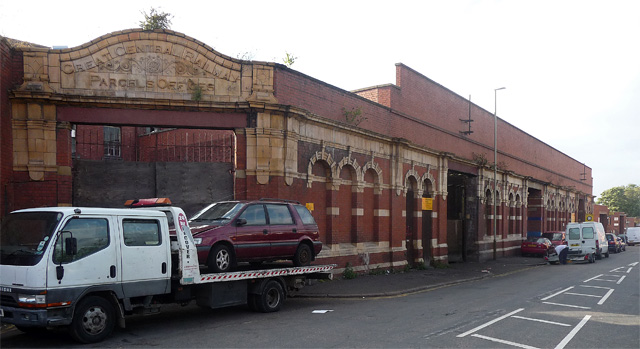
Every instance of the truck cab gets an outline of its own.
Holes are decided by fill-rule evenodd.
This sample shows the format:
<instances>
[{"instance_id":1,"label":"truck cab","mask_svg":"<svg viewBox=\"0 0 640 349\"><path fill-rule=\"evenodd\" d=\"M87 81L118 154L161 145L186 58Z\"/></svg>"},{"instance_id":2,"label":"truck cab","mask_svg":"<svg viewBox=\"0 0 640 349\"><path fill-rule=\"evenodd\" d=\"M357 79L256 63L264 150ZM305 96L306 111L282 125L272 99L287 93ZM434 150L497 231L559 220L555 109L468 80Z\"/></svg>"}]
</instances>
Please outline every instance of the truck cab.
<instances>
[{"instance_id":1,"label":"truck cab","mask_svg":"<svg viewBox=\"0 0 640 349\"><path fill-rule=\"evenodd\" d=\"M101 317L113 321L116 317L108 312L125 313L143 304L154 296L171 293L171 245L166 214L158 210L137 210L127 209L54 207L20 210L9 214L2 222L0 254L0 281L2 305L0 311L1 321L12 323L19 329L27 331L33 328L70 325L71 334L82 342L90 342L112 324L99 321ZM176 216L183 215L182 210L177 209Z\"/></svg>"}]
</instances>

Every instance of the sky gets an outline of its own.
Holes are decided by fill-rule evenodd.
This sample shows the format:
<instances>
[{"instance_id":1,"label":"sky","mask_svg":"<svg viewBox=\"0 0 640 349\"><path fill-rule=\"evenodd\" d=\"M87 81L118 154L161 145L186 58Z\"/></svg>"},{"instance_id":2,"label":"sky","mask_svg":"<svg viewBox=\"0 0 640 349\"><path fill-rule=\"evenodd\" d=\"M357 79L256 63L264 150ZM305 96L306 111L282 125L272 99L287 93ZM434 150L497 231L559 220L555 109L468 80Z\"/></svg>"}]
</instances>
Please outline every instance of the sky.
<instances>
[{"instance_id":1,"label":"sky","mask_svg":"<svg viewBox=\"0 0 640 349\"><path fill-rule=\"evenodd\" d=\"M32 0L28 2L0 1L0 35L46 46L78 46L110 32L139 27L140 22L152 7L172 15L171 29L196 39L231 57L282 63L287 52L297 58L291 68L345 90L350 90L395 82L395 63L402 63L485 109L592 169L594 180L594 196L611 187L640 183L640 1L634 0L468 0L380 1L376 0L270 1L237 1L113 0L106 2ZM494 89L507 87L497 92L496 100Z\"/></svg>"}]
</instances>

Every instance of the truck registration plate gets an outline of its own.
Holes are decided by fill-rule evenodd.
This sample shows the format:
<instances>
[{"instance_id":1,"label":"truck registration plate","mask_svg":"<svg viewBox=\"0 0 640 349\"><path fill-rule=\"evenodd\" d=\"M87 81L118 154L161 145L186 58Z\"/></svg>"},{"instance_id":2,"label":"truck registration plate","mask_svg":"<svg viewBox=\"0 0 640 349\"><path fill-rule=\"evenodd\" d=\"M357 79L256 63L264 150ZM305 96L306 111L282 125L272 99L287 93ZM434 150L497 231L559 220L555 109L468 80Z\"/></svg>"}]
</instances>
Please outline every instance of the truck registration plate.
<instances>
[{"instance_id":1,"label":"truck registration plate","mask_svg":"<svg viewBox=\"0 0 640 349\"><path fill-rule=\"evenodd\" d=\"M577 247L580 245L578 244L571 244L571 247Z\"/></svg>"}]
</instances>

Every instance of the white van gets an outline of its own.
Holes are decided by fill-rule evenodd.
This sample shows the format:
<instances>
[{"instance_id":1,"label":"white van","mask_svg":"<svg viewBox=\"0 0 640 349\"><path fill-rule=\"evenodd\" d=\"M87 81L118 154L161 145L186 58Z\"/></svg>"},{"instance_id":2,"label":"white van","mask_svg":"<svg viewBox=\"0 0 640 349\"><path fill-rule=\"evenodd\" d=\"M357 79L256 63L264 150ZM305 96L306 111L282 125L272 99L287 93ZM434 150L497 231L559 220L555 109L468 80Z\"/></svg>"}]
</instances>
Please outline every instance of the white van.
<instances>
[{"instance_id":1,"label":"white van","mask_svg":"<svg viewBox=\"0 0 640 349\"><path fill-rule=\"evenodd\" d=\"M628 242L627 242L629 246L632 246L636 244L640 244L640 227L628 227L626 233Z\"/></svg>"},{"instance_id":2,"label":"white van","mask_svg":"<svg viewBox=\"0 0 640 349\"><path fill-rule=\"evenodd\" d=\"M566 236L569 249L567 258L576 261L587 261L592 264L596 259L601 259L603 255L608 258L609 257L608 244L606 237L604 228L602 224L598 222L586 222L582 223L569 223L566 228Z\"/></svg>"}]
</instances>

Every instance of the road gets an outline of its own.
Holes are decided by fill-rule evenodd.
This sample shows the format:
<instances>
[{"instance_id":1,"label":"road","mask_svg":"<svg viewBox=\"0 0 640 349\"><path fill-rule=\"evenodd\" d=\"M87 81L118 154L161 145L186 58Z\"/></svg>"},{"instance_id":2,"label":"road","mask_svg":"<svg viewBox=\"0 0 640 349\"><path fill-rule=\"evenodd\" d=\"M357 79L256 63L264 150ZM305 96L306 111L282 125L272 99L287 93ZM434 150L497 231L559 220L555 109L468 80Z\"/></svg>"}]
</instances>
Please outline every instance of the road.
<instances>
[{"instance_id":1,"label":"road","mask_svg":"<svg viewBox=\"0 0 640 349\"><path fill-rule=\"evenodd\" d=\"M592 264L547 265L506 276L490 278L410 295L356 300L290 298L280 312L269 314L252 313L245 306L213 311L193 306L164 308L162 314L128 319L126 330L116 330L110 340L86 347L150 347L167 348L222 347L256 348L269 347L298 348L340 348L344 347L389 348L422 347L447 348L640 348L640 245ZM56 331L37 336L29 336L14 329L2 333L2 347L79 347L63 331Z\"/></svg>"}]
</instances>

